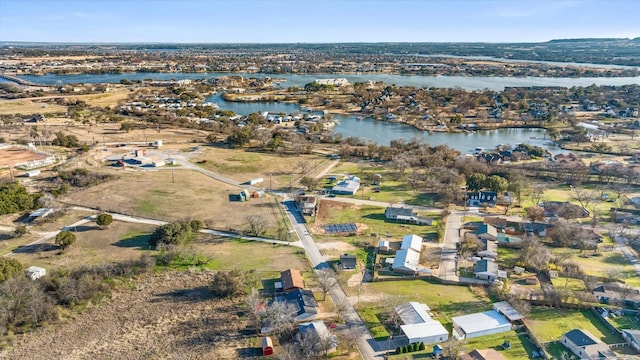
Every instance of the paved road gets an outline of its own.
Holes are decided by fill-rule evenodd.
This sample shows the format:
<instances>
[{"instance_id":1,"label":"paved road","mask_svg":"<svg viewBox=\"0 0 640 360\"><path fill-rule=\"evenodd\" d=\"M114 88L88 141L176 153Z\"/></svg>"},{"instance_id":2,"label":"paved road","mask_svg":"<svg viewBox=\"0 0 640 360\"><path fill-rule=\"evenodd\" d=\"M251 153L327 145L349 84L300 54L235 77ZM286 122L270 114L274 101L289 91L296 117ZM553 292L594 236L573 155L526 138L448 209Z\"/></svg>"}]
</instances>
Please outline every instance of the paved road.
<instances>
[{"instance_id":1,"label":"paved road","mask_svg":"<svg viewBox=\"0 0 640 360\"><path fill-rule=\"evenodd\" d=\"M55 237L60 232L66 230L74 231L76 227L83 225L90 222L94 222L98 211L87 207L77 206L73 206L72 209L77 210L91 212L95 214L86 217L72 224L55 231L42 233L40 238L24 246L24 248L42 243ZM303 244L299 241L295 242L291 242L268 238L239 235L234 233L227 232L209 229L202 229L200 232L213 235L245 240L263 242L303 248ZM160 226L165 224L168 222L160 220L132 216L114 213L110 213L114 220L125 222L145 224ZM15 253L11 252L4 255L5 256L10 256Z\"/></svg>"},{"instance_id":2,"label":"paved road","mask_svg":"<svg viewBox=\"0 0 640 360\"><path fill-rule=\"evenodd\" d=\"M361 354L365 360L374 360L384 353L386 349L380 349L380 344L373 340L356 310L351 304L343 290L340 286L336 286L328 293L335 304L345 304L346 310L344 316L346 327L352 331L356 331L362 334L358 342L358 347ZM284 199L283 203L287 209L287 214L313 266L316 271L330 268L325 258L310 234L304 222L304 218L299 213L292 198L289 194L282 194Z\"/></svg>"},{"instance_id":3,"label":"paved road","mask_svg":"<svg viewBox=\"0 0 640 360\"><path fill-rule=\"evenodd\" d=\"M441 261L439 269L439 278L449 281L459 281L456 269L457 269L457 244L460 240L460 234L462 223L463 212L457 211L452 211L447 217L444 236Z\"/></svg>"},{"instance_id":4,"label":"paved road","mask_svg":"<svg viewBox=\"0 0 640 360\"><path fill-rule=\"evenodd\" d=\"M621 235L614 235L613 238L615 242L617 247L620 251L627 259L631 264L636 272L639 277L640 275L640 263L636 257L635 253L630 248L626 243L627 239Z\"/></svg>"}]
</instances>

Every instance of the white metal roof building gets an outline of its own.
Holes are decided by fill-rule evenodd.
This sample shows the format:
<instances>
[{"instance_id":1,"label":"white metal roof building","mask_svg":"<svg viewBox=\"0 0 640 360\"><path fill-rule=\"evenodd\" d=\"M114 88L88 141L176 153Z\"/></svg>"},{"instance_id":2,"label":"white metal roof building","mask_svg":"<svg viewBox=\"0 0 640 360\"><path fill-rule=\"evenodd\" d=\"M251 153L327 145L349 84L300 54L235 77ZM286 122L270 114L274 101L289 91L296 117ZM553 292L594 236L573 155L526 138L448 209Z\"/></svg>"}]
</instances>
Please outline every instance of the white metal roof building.
<instances>
[{"instance_id":1,"label":"white metal roof building","mask_svg":"<svg viewBox=\"0 0 640 360\"><path fill-rule=\"evenodd\" d=\"M467 339L504 332L511 330L511 324L507 319L495 310L491 310L485 312L466 315L455 317L452 318L453 324L453 336L459 339Z\"/></svg>"},{"instance_id":2,"label":"white metal roof building","mask_svg":"<svg viewBox=\"0 0 640 360\"><path fill-rule=\"evenodd\" d=\"M411 273L417 272L420 258L420 253L415 251L411 249L403 249L396 252L392 268L393 271Z\"/></svg>"},{"instance_id":3,"label":"white metal roof building","mask_svg":"<svg viewBox=\"0 0 640 360\"><path fill-rule=\"evenodd\" d=\"M418 253L421 252L422 248L423 238L419 236L411 234L412 235L407 235L403 237L402 243L400 248L403 249L412 249L418 252Z\"/></svg>"},{"instance_id":4,"label":"white metal roof building","mask_svg":"<svg viewBox=\"0 0 640 360\"><path fill-rule=\"evenodd\" d=\"M506 301L502 301L493 304L493 309L506 317L510 322L521 320L525 317L522 315Z\"/></svg>"},{"instance_id":5,"label":"white metal roof building","mask_svg":"<svg viewBox=\"0 0 640 360\"><path fill-rule=\"evenodd\" d=\"M422 342L427 345L434 344L446 341L450 335L441 323L436 320L432 319L428 312L430 310L427 305L415 302L409 302L396 307L396 311L404 323L401 327L402 332L407 336L409 343L417 343Z\"/></svg>"}]
</instances>

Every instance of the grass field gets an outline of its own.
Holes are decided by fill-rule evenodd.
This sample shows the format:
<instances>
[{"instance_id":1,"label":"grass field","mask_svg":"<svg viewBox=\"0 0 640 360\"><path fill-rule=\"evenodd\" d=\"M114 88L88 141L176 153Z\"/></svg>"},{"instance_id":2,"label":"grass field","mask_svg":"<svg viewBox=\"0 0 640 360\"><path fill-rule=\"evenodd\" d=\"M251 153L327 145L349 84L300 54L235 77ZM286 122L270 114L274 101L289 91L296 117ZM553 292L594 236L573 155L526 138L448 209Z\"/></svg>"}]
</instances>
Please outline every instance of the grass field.
<instances>
[{"instance_id":1,"label":"grass field","mask_svg":"<svg viewBox=\"0 0 640 360\"><path fill-rule=\"evenodd\" d=\"M201 155L191 160L196 163L205 159L207 163L197 164L208 170L222 174L239 182L243 182L260 177L264 179L263 183L256 185L269 189L288 188L291 179L292 186L302 176L300 164L305 162L307 171L310 176L321 170L327 157L311 154L304 154L295 156L237 150L218 147L204 147Z\"/></svg>"},{"instance_id":2,"label":"grass field","mask_svg":"<svg viewBox=\"0 0 640 360\"><path fill-rule=\"evenodd\" d=\"M119 179L98 185L69 195L64 199L72 203L116 212L160 219L171 221L189 219L198 219L206 222L208 227L220 229L236 229L243 230L247 227L244 218L248 214L262 215L267 222L268 234L275 236L276 229L282 218L274 199L269 197L252 199L247 202L229 202L228 194L239 192L238 188L219 182L197 172L177 169L172 177L172 171L164 171L152 171L136 172L118 171Z\"/></svg>"},{"instance_id":3,"label":"grass field","mask_svg":"<svg viewBox=\"0 0 640 360\"><path fill-rule=\"evenodd\" d=\"M16 114L24 115L45 114L43 115L58 113L65 113L69 109L65 106L49 103L44 103L39 101L23 99L18 100L6 100L0 101L0 115Z\"/></svg>"},{"instance_id":4,"label":"grass field","mask_svg":"<svg viewBox=\"0 0 640 360\"><path fill-rule=\"evenodd\" d=\"M327 200L320 202L320 206L315 221L316 231L320 231L321 226L328 224L349 223L355 223L362 224L367 229L366 233L374 233L384 236L399 238L408 234L416 234L433 241L438 241L438 235L439 225L442 220L440 213L428 212L421 213L418 215L433 218L434 222L432 226L428 226L405 224L390 222L385 219L385 208L376 206L348 204Z\"/></svg>"},{"instance_id":5,"label":"grass field","mask_svg":"<svg viewBox=\"0 0 640 360\"><path fill-rule=\"evenodd\" d=\"M431 193L427 193L423 190L415 190L404 180L393 180L391 173L387 168L371 162L356 163L344 161L331 172L339 177L345 174L360 176L362 186L358 192L353 197L360 199L364 199L392 203L403 203L411 205L428 206L437 206L437 196ZM373 174L379 174L383 177L381 185L372 185L374 179ZM379 188L380 192L374 192L374 188Z\"/></svg>"},{"instance_id":6,"label":"grass field","mask_svg":"<svg viewBox=\"0 0 640 360\"><path fill-rule=\"evenodd\" d=\"M640 286L640 279L637 275L633 267L624 255L616 251L599 251L598 256L592 256L594 252L586 252L580 253L580 251L575 249L552 249L552 254L559 255L570 252L572 261L579 265L584 272L589 275L605 277L614 277L622 280L629 285L634 286ZM599 247L610 246L605 244L600 244Z\"/></svg>"},{"instance_id":7,"label":"grass field","mask_svg":"<svg viewBox=\"0 0 640 360\"><path fill-rule=\"evenodd\" d=\"M76 243L62 253L54 243L53 238L39 245L31 251L16 253L15 258L25 264L40 266L48 269L64 267L71 268L81 265L90 265L105 262L116 262L139 259L144 253L152 253L147 246L148 235L156 226L115 221L106 229L101 230L93 222L77 227L75 232L77 239Z\"/></svg>"},{"instance_id":8,"label":"grass field","mask_svg":"<svg viewBox=\"0 0 640 360\"><path fill-rule=\"evenodd\" d=\"M446 328L451 329L451 317L482 311L491 310L491 303L489 299L479 287L476 292L465 286L443 285L438 283L418 280L410 281L396 281L368 283L361 289L361 295L364 300L359 303L357 307L360 314L374 338L383 339L389 335L389 330L383 325L382 320L390 305L410 301L414 301L427 304L435 315L437 320L441 322Z\"/></svg>"},{"instance_id":9,"label":"grass field","mask_svg":"<svg viewBox=\"0 0 640 360\"><path fill-rule=\"evenodd\" d=\"M595 336L606 343L618 343L623 342L619 336L612 334L598 318L589 310L571 310L551 308L533 307L526 323L529 328L534 334L538 340L542 342L555 341L559 340L563 334L573 329L581 329L589 331Z\"/></svg>"}]
</instances>

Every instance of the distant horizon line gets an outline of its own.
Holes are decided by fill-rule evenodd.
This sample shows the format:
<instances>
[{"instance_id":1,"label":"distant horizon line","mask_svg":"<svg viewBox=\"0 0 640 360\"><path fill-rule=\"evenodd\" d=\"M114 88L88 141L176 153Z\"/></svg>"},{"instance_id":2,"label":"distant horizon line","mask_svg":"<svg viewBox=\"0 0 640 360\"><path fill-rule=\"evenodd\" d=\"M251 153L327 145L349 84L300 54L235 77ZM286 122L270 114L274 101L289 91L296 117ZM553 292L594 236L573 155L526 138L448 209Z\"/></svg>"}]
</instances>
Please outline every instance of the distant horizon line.
<instances>
[{"instance_id":1,"label":"distant horizon line","mask_svg":"<svg viewBox=\"0 0 640 360\"><path fill-rule=\"evenodd\" d=\"M357 41L335 42L306 42L302 41L294 42L185 42L173 41L169 42L155 41L99 41L95 42L89 41L22 41L0 40L0 45L27 44L75 45L160 45L164 44L169 45L292 45L299 44L320 45L343 44L457 44L532 44L565 41L622 40L633 41L640 40L640 36L631 38L624 38L606 37L600 38L596 37L551 39L546 41L524 41L520 42L508 41L501 42L481 41L376 41Z\"/></svg>"}]
</instances>

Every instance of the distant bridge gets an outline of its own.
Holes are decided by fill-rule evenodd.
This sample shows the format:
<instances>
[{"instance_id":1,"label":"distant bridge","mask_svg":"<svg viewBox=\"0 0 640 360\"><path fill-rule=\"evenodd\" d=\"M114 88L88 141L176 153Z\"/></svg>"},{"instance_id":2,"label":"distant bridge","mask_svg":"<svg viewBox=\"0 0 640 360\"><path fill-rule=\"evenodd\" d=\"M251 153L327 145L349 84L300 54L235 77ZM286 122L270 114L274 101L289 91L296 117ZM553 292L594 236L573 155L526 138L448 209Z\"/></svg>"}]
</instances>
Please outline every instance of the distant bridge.
<instances>
[{"instance_id":1,"label":"distant bridge","mask_svg":"<svg viewBox=\"0 0 640 360\"><path fill-rule=\"evenodd\" d=\"M12 75L9 75L4 73L0 73L0 78L2 78L20 85L29 86L42 86L44 85L33 83L31 82Z\"/></svg>"}]
</instances>

